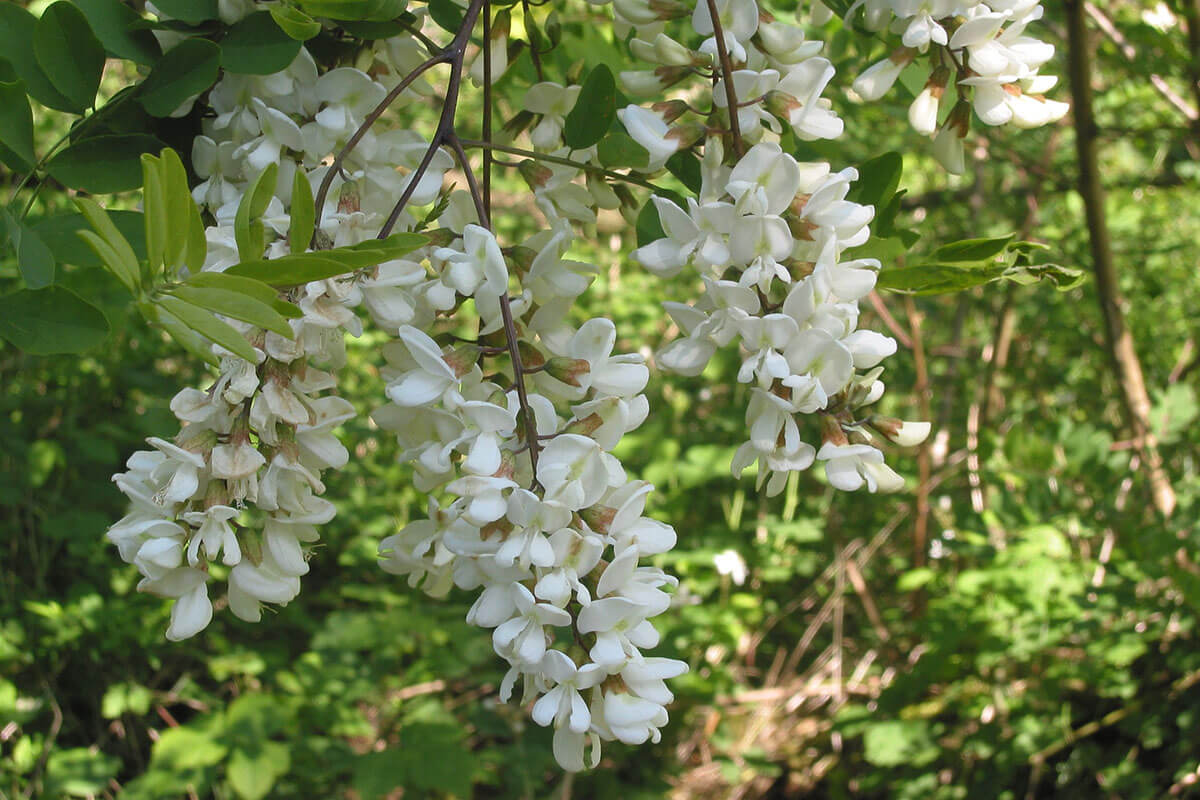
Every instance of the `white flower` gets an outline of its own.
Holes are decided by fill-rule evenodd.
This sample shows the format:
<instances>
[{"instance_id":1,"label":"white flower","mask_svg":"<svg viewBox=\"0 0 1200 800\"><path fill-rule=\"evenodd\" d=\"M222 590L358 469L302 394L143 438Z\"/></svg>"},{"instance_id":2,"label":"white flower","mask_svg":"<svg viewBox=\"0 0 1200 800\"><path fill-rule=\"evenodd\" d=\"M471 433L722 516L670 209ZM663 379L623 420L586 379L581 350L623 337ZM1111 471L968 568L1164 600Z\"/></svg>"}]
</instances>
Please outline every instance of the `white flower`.
<instances>
[{"instance_id":1,"label":"white flower","mask_svg":"<svg viewBox=\"0 0 1200 800\"><path fill-rule=\"evenodd\" d=\"M589 664L579 667L565 654L557 650L548 650L540 663L540 673L554 683L554 687L534 704L531 716L536 723L544 727L554 723L556 727L568 729L577 734L585 733L590 727L591 717L588 707L579 692L597 686L608 674L598 664Z\"/></svg>"},{"instance_id":2,"label":"white flower","mask_svg":"<svg viewBox=\"0 0 1200 800\"><path fill-rule=\"evenodd\" d=\"M836 445L827 441L817 453L817 459L826 462L826 474L832 486L844 491L855 491L865 484L870 492L894 492L903 488L905 480L884 464L882 452L869 445Z\"/></svg>"},{"instance_id":3,"label":"white flower","mask_svg":"<svg viewBox=\"0 0 1200 800\"><path fill-rule=\"evenodd\" d=\"M719 574L729 576L735 584L739 586L743 585L748 574L747 566L743 558L736 550L727 549L713 556L714 566Z\"/></svg>"}]
</instances>

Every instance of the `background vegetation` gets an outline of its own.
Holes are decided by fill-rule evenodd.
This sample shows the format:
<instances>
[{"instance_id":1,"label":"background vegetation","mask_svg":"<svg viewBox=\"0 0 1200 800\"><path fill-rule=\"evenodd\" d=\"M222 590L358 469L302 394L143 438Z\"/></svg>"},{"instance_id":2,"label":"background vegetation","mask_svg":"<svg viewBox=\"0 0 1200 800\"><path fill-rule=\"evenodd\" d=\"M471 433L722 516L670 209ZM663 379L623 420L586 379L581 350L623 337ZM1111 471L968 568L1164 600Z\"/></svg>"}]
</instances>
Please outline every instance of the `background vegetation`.
<instances>
[{"instance_id":1,"label":"background vegetation","mask_svg":"<svg viewBox=\"0 0 1200 800\"><path fill-rule=\"evenodd\" d=\"M0 797L256 798L405 797L897 797L1189 797L1200 780L1200 611L1197 321L1200 248L1200 21L1195 0L1113 1L1086 8L1099 163L1124 313L1153 403L1147 420L1178 506L1169 520L1154 508L1145 460L1122 402L1122 374L1109 358L1095 280L1063 293L1044 285L993 284L955 295L879 298L870 326L889 329L902 345L886 376L891 413L934 420L934 436L900 468L912 491L891 497L837 495L812 474L770 503L728 473L729 456L741 437L745 397L730 353L702 378L652 381L650 420L623 444L627 467L659 486L650 509L679 530L679 548L664 561L683 580L660 649L689 662L663 743L634 751L613 745L600 769L571 779L554 767L548 733L494 698L501 673L486 634L465 624L466 596L431 602L375 566L376 542L403 525L418 499L391 443L365 419L381 394L377 335L355 340L341 389L363 412L343 430L355 456L326 494L339 505L298 600L255 627L222 613L202 635L181 645L164 641L168 604L135 592L136 575L101 537L124 506L109 478L145 437L173 431L167 400L181 386L204 383L202 367L130 311L113 279L82 257L58 281L109 298L110 340L82 356L34 357L0 343ZM1048 243L1057 262L1092 269L1071 118L1044 131L972 134L968 175L948 178L904 121L905 97L861 107L832 91L848 134L826 153L838 164L859 163L887 149L905 153L902 222L924 233L917 253L960 238L1014 233ZM603 266L589 303L614 318L629 347L653 350L667 333L659 302L681 292L630 265L624 228L602 221L583 256ZM842 88L883 46L840 31L833 21L831 50ZM588 22L564 19L565 52L619 63L619 50ZM1068 99L1065 7L1047 2L1046 36L1060 46L1058 99ZM32 219L66 208L66 192L49 181L33 203ZM716 572L714 555L732 548L750 567L744 584ZM53 142L65 129L64 115L37 110L37 141ZM0 293L21 285L11 250L0 265ZM512 174L499 184L512 208L526 203ZM102 91L113 93L130 78L110 70ZM0 170L7 197L20 177Z\"/></svg>"}]
</instances>

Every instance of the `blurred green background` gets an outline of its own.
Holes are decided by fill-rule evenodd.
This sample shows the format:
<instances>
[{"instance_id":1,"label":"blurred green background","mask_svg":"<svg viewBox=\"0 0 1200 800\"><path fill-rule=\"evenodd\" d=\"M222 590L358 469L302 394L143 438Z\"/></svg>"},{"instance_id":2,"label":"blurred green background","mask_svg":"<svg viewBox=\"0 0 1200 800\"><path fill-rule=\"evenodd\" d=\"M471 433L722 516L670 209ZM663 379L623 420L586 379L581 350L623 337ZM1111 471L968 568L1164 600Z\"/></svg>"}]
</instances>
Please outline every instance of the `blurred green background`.
<instances>
[{"instance_id":1,"label":"blurred green background","mask_svg":"<svg viewBox=\"0 0 1200 800\"><path fill-rule=\"evenodd\" d=\"M736 384L737 354L724 353L701 379L656 376L648 390L653 414L619 451L632 473L658 484L648 512L676 525L680 546L661 562L682 580L658 653L689 662L662 744L637 748L609 745L600 769L569 778L554 766L548 733L495 697L502 670L487 633L462 621L472 597L429 600L376 567L376 545L422 507L390 439L366 420L382 394L378 333L353 341L340 389L361 411L341 432L354 458L327 482L340 513L323 534L299 599L255 627L222 613L202 635L179 645L164 641L168 603L135 592L136 574L101 537L124 508L110 477L147 436L174 434L168 400L181 386L205 384L206 373L126 307L114 281L97 268L69 269L60 282L107 298L113 338L83 357L34 358L0 343L0 797L433 798L977 798L1197 796L1200 777L1200 615L1197 318L1200 302L1200 139L1195 118L1200 57L1184 31L1196 0L1098 3L1128 51L1091 19L1100 161L1124 305L1154 403L1151 420L1179 506L1169 522L1158 517L1125 427L1092 281L1070 291L996 284L957 295L883 299L862 321L903 340L887 367L884 412L935 422L926 447L890 456L910 484L901 496L843 495L808 473L771 501L728 474L729 455L744 438L745 388ZM820 149L839 166L894 149L905 154L904 220L924 234L918 253L952 240L1017 232L1048 244L1060 264L1091 267L1070 119L1044 130L972 133L968 175L948 178L905 122L905 89L871 107L851 104L843 91L856 71L883 54L883 45L836 30L829 50L840 72L829 95L847 122L844 140ZM577 250L602 268L584 310L614 318L626 349L656 350L667 332L659 301L692 295L685 278L663 283L631 265L627 231L605 219ZM1063 11L1050 2L1039 34L1059 44L1057 99L1067 99ZM619 54L587 21L567 24L567 43ZM734 549L750 567L743 585L717 572L713 556ZM500 200L521 209L520 185L512 173L499 177ZM38 115L39 141L52 141L64 123L52 113ZM35 204L34 217L66 206L50 185ZM529 216L500 220L502 235L530 233ZM11 254L0 265L0 292L18 285ZM6 196L17 178L0 172Z\"/></svg>"}]
</instances>

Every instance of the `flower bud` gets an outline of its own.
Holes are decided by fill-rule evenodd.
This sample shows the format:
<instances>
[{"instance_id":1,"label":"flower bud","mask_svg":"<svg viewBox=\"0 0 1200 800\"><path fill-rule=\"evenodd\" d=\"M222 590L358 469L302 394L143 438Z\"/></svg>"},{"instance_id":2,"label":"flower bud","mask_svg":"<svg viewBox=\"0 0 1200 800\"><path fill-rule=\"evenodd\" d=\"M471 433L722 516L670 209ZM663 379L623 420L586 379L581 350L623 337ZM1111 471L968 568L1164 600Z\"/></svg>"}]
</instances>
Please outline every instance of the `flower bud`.
<instances>
[{"instance_id":1,"label":"flower bud","mask_svg":"<svg viewBox=\"0 0 1200 800\"><path fill-rule=\"evenodd\" d=\"M918 95L910 106L908 112L908 119L914 130L923 135L931 135L936 131L938 110L941 98L944 92L944 86L937 86L931 80Z\"/></svg>"},{"instance_id":2,"label":"flower bud","mask_svg":"<svg viewBox=\"0 0 1200 800\"><path fill-rule=\"evenodd\" d=\"M913 59L916 52L905 47L894 51L891 55L867 68L853 83L852 88L863 100L870 101L877 100L890 90L902 71Z\"/></svg>"},{"instance_id":3,"label":"flower bud","mask_svg":"<svg viewBox=\"0 0 1200 800\"><path fill-rule=\"evenodd\" d=\"M542 367L546 362L544 355L532 344L523 339L518 341L518 350L523 366L528 369L534 369Z\"/></svg>"},{"instance_id":4,"label":"flower bud","mask_svg":"<svg viewBox=\"0 0 1200 800\"><path fill-rule=\"evenodd\" d=\"M553 377L571 386L582 387L580 377L589 374L591 368L589 362L583 359L577 359L566 357L554 357L545 362L545 371Z\"/></svg>"},{"instance_id":5,"label":"flower bud","mask_svg":"<svg viewBox=\"0 0 1200 800\"><path fill-rule=\"evenodd\" d=\"M931 422L906 422L896 418L876 416L869 420L870 426L894 443L901 446L909 447L918 445L928 437L931 429Z\"/></svg>"},{"instance_id":6,"label":"flower bud","mask_svg":"<svg viewBox=\"0 0 1200 800\"><path fill-rule=\"evenodd\" d=\"M665 122L669 124L675 121L690 109L686 101L676 99L658 102L651 104L650 110L659 115Z\"/></svg>"},{"instance_id":7,"label":"flower bud","mask_svg":"<svg viewBox=\"0 0 1200 800\"><path fill-rule=\"evenodd\" d=\"M477 343L464 343L442 354L443 361L452 369L456 377L461 378L472 370L478 362L483 350Z\"/></svg>"},{"instance_id":8,"label":"flower bud","mask_svg":"<svg viewBox=\"0 0 1200 800\"><path fill-rule=\"evenodd\" d=\"M544 187L550 181L553 176L552 170L545 165L531 159L526 159L518 164L518 171L532 190L536 191Z\"/></svg>"},{"instance_id":9,"label":"flower bud","mask_svg":"<svg viewBox=\"0 0 1200 800\"><path fill-rule=\"evenodd\" d=\"M840 422L834 414L823 413L820 420L822 440L823 443L830 444L837 446L846 445L848 441L845 431L843 430Z\"/></svg>"},{"instance_id":10,"label":"flower bud","mask_svg":"<svg viewBox=\"0 0 1200 800\"><path fill-rule=\"evenodd\" d=\"M581 519L595 532L604 534L608 532L617 513L617 509L601 505L597 505L583 509L578 512Z\"/></svg>"}]
</instances>

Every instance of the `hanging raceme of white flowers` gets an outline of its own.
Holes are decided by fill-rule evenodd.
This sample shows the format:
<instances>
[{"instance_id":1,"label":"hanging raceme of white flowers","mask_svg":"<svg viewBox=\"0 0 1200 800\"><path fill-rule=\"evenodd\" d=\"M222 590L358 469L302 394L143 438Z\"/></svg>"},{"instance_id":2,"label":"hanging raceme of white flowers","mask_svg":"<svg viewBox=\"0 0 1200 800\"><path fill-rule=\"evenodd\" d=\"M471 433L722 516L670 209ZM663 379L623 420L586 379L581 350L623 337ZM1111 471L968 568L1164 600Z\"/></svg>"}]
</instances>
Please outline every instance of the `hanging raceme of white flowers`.
<instances>
[{"instance_id":1,"label":"hanging raceme of white flowers","mask_svg":"<svg viewBox=\"0 0 1200 800\"><path fill-rule=\"evenodd\" d=\"M501 699L520 689L536 723L554 727L554 756L568 771L599 763L601 740L658 741L672 695L664 682L687 671L684 662L647 655L660 641L653 619L669 610L676 579L645 560L671 550L677 537L669 523L643 515L652 486L629 475L612 451L651 412L643 392L650 374L640 355L618 352L618 330L604 317L573 325L569 313L598 270L566 257L573 239L604 209L630 210L591 147L573 148L564 141L564 123L581 89L541 80L526 90L530 143L522 169L546 225L524 242L499 242L452 118L462 75L493 82L506 67L504 26L494 26L490 62L465 45L484 4L471 0L455 50L432 56L412 34L374 41L356 64L322 71L305 48L285 71L265 76L225 75L206 97L212 111L191 154L195 201L211 215L205 271L221 272L240 261L234 220L251 181L274 164L280 179L263 215L267 260L287 253L294 175L302 175L318 196L316 247L349 245L423 224L415 209L443 202L427 247L347 277L310 282L289 295L304 315L291 321L293 339L234 321L255 351L254 363L219 348L221 374L207 389L184 388L170 404L182 427L173 440L153 438L114 479L132 506L107 535L144 576L139 589L173 599L168 639L197 635L211 620L210 582L221 577L234 615L258 622L263 603L283 605L298 596L312 546L335 512L321 477L350 457L333 430L355 413L335 392L347 334L360 335L364 317L394 337L381 354L388 391L371 418L397 437L417 488L428 495L428 515L381 541L381 567L436 597L456 588L477 594L466 620L490 631L496 655L509 665ZM930 426L877 417L869 409L882 395L881 362L897 349L893 339L859 326L859 302L874 289L879 261L842 255L868 240L874 209L846 200L856 170L798 161L779 146L784 130L803 140L837 139L844 126L823 94L836 75L799 25L773 18L752 0L614 0L613 25L645 67L620 74L624 91L647 102L620 110L621 125L649 156L630 176L656 174L673 154L691 147L701 156L701 186L685 205L652 198L665 236L638 249L632 259L659 276L694 270L699 296L663 304L683 334L660 352L661 368L698 376L718 348L737 344L744 358L736 379L752 386L735 474L757 462L759 485L776 495L792 473L820 463L838 490L896 491L904 480L885 464L879 437L907 446L922 441ZM860 98L880 98L909 63L930 62L928 83L909 114L950 169L961 169L967 103L985 123L1027 127L1057 119L1065 108L1040 96L1054 79L1037 74L1052 49L1024 32L1042 10L1032 1L859 0L866 27L900 39L901 47L853 81ZM380 105L422 103L441 91L451 115L435 136L374 123ZM449 341L437 323L469 305L480 321L475 341ZM252 3L221 2L225 23L249 14ZM469 186L445 193L445 174L457 164ZM953 75L958 101L938 115ZM453 70L450 88L434 79L439 63Z\"/></svg>"}]
</instances>

